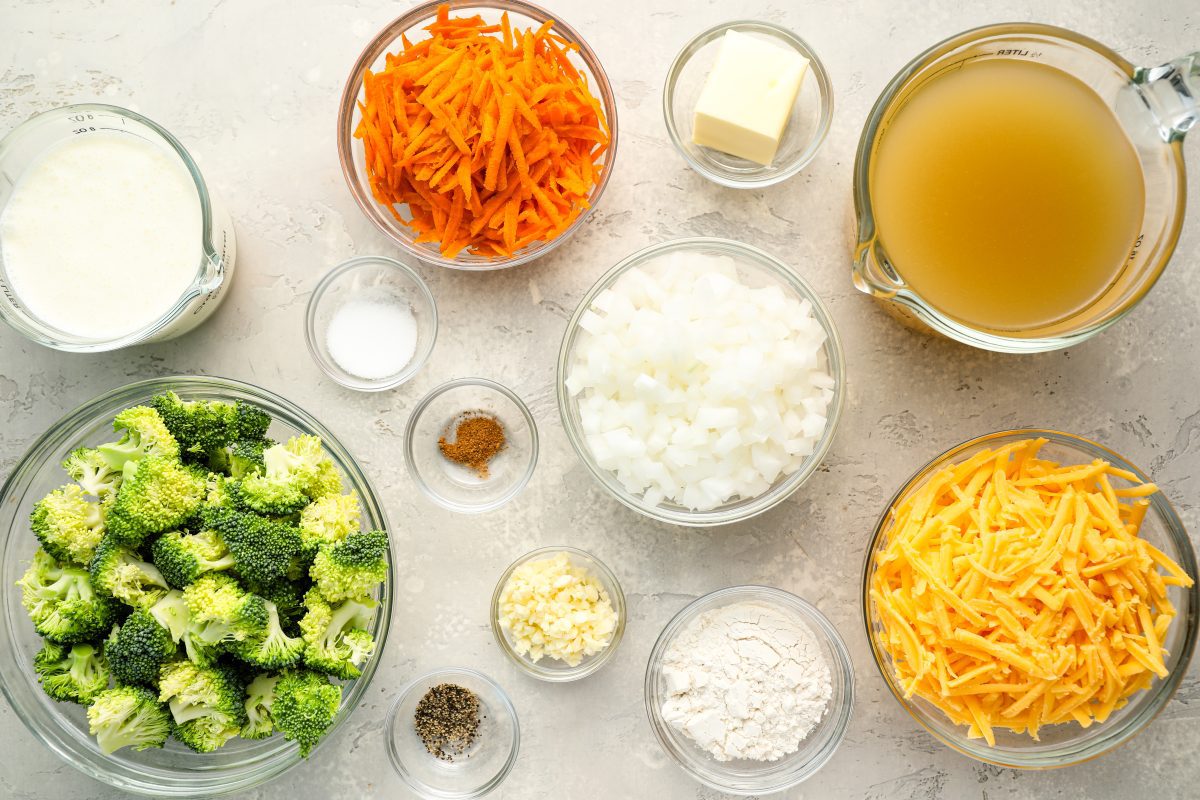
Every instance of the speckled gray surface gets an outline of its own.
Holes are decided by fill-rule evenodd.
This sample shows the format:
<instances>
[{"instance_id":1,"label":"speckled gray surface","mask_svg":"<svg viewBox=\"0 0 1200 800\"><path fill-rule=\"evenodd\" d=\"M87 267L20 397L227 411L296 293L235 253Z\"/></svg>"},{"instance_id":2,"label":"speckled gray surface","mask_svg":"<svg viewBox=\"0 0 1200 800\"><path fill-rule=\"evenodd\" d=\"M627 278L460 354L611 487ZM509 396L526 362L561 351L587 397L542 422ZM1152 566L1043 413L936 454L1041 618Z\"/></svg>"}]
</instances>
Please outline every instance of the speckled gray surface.
<instances>
[{"instance_id":1,"label":"speckled gray surface","mask_svg":"<svg viewBox=\"0 0 1200 800\"><path fill-rule=\"evenodd\" d=\"M244 0L0 2L0 129L7 130L31 113L72 101L98 100L131 106L169 127L198 155L208 180L223 195L237 225L239 273L226 303L204 327L176 342L87 358L44 350L0 329L0 473L6 473L38 434L67 410L100 392L145 376L194 372L240 378L279 392L317 415L345 442L380 488L393 524L401 577L390 645L364 705L320 757L245 797L407 797L386 761L380 727L392 693L420 670L450 664L479 667L507 686L523 719L521 760L497 798L716 798L669 763L653 740L642 706L641 677L653 640L671 615L696 595L727 585L755 581L787 588L815 602L837 625L852 651L859 698L849 734L830 764L786 798L864 797L922 800L1195 796L1200 780L1200 673L1195 666L1165 713L1131 745L1090 764L1046 774L980 766L937 745L890 698L867 652L857 598L863 547L876 514L901 479L937 452L973 435L1022 424L1059 427L1098 438L1152 471L1194 531L1200 531L1200 216L1194 205L1172 265L1148 300L1121 325L1080 348L1030 358L992 355L909 332L855 291L848 280L853 149L870 104L894 72L925 45L970 26L1009 19L1059 23L1104 41L1136 64L1160 63L1200 46L1200 8L1191 2L966 2L662 2L555 0L552 7L587 36L609 71L620 103L620 149L616 174L599 210L575 239L540 262L506 273L474 276L424 269L442 310L441 334L432 360L410 385L382 395L355 395L325 380L302 347L302 320L307 293L323 270L352 255L396 253L359 213L344 185L335 158L334 117L344 75L366 40L407 3ZM843 424L825 468L786 504L747 524L702 532L649 523L603 495L567 445L553 398L554 359L567 316L587 286L617 259L651 242L692 233L745 239L782 257L809 279L828 302L845 339L850 390ZM696 31L735 16L775 20L801 33L825 59L836 89L837 109L828 143L804 174L767 191L740 193L706 184L670 149L659 113L661 83L674 52ZM485 622L493 581L511 558L537 545L566 543L595 551L617 571L629 595L629 630L613 664L578 685L550 686L522 677L502 659ZM460 517L420 499L400 458L403 424L416 399L440 381L474 373L505 381L527 400L543 432L542 460L528 490L510 506L483 517ZM11 798L116 797L119 793L80 775L39 744L0 701L0 796Z\"/></svg>"}]
</instances>

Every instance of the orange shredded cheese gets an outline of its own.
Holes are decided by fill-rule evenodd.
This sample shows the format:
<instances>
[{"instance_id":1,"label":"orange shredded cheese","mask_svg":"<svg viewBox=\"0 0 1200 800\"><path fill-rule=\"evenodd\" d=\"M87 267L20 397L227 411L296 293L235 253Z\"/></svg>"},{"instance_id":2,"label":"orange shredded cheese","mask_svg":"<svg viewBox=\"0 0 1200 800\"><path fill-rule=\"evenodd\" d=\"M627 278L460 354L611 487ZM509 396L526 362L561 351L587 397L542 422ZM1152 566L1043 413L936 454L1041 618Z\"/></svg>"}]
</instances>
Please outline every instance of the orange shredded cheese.
<instances>
[{"instance_id":1,"label":"orange shredded cheese","mask_svg":"<svg viewBox=\"0 0 1200 800\"><path fill-rule=\"evenodd\" d=\"M437 242L442 255L452 258L464 250L485 257L506 257L533 243L552 240L570 227L584 209L605 165L598 162L611 142L603 107L589 89L586 75L575 67L568 56L579 47L553 32L553 22L523 31L511 27L506 12L498 25L487 25L480 16L450 18L448 4L439 6L435 21L424 29L431 35L414 43L402 36L402 51L387 55L383 71L364 73L360 120L354 135L363 141L368 178L376 201L388 207L395 219L417 231L417 242Z\"/></svg>"},{"instance_id":2,"label":"orange shredded cheese","mask_svg":"<svg viewBox=\"0 0 1200 800\"><path fill-rule=\"evenodd\" d=\"M907 696L918 695L942 710L955 724L968 726L968 735L995 744L995 728L1007 729L1037 739L1039 726L1074 721L1084 727L1103 721L1155 678L1168 675L1163 642L1176 612L1167 594L1171 586L1190 587L1194 581L1175 562L1137 534L1155 486L1103 461L1065 467L1037 456L1046 439L1035 439L977 453L961 464L947 466L892 509L882 548L876 555L868 592L877 618L877 642L891 660L897 682ZM1129 481L1132 487L1114 488L1111 478Z\"/></svg>"}]
</instances>

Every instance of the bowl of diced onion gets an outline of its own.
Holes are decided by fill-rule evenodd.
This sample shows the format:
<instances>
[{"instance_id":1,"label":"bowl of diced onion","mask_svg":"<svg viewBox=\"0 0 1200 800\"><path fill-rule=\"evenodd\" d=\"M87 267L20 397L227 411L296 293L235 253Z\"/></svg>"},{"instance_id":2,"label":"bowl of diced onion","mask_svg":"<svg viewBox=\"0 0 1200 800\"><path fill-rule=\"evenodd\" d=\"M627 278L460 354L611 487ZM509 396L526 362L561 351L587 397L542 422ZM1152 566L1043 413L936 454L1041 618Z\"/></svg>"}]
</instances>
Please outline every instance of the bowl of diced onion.
<instances>
[{"instance_id":1,"label":"bowl of diced onion","mask_svg":"<svg viewBox=\"0 0 1200 800\"><path fill-rule=\"evenodd\" d=\"M844 403L845 368L841 343L830 313L808 283L784 262L750 245L718 238L685 238L657 244L634 253L609 270L587 293L569 322L558 360L557 399L564 427L574 449L593 476L621 503L656 520L688 526L722 525L748 519L783 502L817 470L831 445Z\"/></svg>"}]
</instances>

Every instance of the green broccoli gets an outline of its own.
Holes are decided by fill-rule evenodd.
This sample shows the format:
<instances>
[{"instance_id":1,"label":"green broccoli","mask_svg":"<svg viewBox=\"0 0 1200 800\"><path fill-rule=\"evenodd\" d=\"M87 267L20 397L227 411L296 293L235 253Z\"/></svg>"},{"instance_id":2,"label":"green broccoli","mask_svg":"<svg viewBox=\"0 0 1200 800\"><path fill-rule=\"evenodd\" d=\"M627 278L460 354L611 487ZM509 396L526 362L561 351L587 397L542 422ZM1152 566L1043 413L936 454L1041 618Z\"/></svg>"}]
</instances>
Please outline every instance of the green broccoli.
<instances>
[{"instance_id":1,"label":"green broccoli","mask_svg":"<svg viewBox=\"0 0 1200 800\"><path fill-rule=\"evenodd\" d=\"M301 512L299 523L302 547L302 557L311 562L321 546L339 542L351 534L360 531L361 509L357 493L352 491L346 495L331 494L314 501Z\"/></svg>"},{"instance_id":2,"label":"green broccoli","mask_svg":"<svg viewBox=\"0 0 1200 800\"><path fill-rule=\"evenodd\" d=\"M90 566L91 580L96 589L135 608L148 608L161 599L171 587L156 567L141 560L135 551L107 535L101 541Z\"/></svg>"},{"instance_id":3,"label":"green broccoli","mask_svg":"<svg viewBox=\"0 0 1200 800\"><path fill-rule=\"evenodd\" d=\"M120 684L154 685L157 681L161 665L174 658L177 652L175 642L170 631L159 623L148 611L136 610L120 626L115 628L104 645L103 653L113 675Z\"/></svg>"},{"instance_id":4,"label":"green broccoli","mask_svg":"<svg viewBox=\"0 0 1200 800\"><path fill-rule=\"evenodd\" d=\"M189 535L179 531L170 531L156 538L151 547L152 560L170 584L177 588L182 588L193 582L203 573L230 569L234 564L233 558L224 542L216 531L204 530L196 534Z\"/></svg>"},{"instance_id":5,"label":"green broccoli","mask_svg":"<svg viewBox=\"0 0 1200 800\"><path fill-rule=\"evenodd\" d=\"M193 642L205 647L243 642L262 633L270 625L269 612L263 599L244 590L231 575L221 572L205 573L182 591L189 614L190 636Z\"/></svg>"},{"instance_id":6,"label":"green broccoli","mask_svg":"<svg viewBox=\"0 0 1200 800\"><path fill-rule=\"evenodd\" d=\"M292 515L304 508L310 501L308 495L303 491L301 482L289 476L269 476L259 473L251 473L231 487L231 495L236 505L244 509L263 515L280 517Z\"/></svg>"},{"instance_id":7,"label":"green broccoli","mask_svg":"<svg viewBox=\"0 0 1200 800\"><path fill-rule=\"evenodd\" d=\"M298 580L284 580L265 585L249 583L247 588L254 593L275 604L283 621L283 629L291 635L299 635L295 622L307 611L303 601L306 594L312 586L311 581L303 574Z\"/></svg>"},{"instance_id":8,"label":"green broccoli","mask_svg":"<svg viewBox=\"0 0 1200 800\"><path fill-rule=\"evenodd\" d=\"M110 598L95 590L85 569L60 563L40 548L35 554L29 567L17 584L22 588L22 601L39 635L64 644L81 643L100 639L108 632L116 618L117 604Z\"/></svg>"},{"instance_id":9,"label":"green broccoli","mask_svg":"<svg viewBox=\"0 0 1200 800\"><path fill-rule=\"evenodd\" d=\"M198 511L207 494L208 486L203 477L174 460L161 457L148 457L138 461L132 475L125 478L107 517L108 532L120 542L138 548L148 535L178 528Z\"/></svg>"},{"instance_id":10,"label":"green broccoli","mask_svg":"<svg viewBox=\"0 0 1200 800\"><path fill-rule=\"evenodd\" d=\"M204 525L219 532L233 556L236 570L245 579L255 585L271 585L286 577L299 555L301 544L299 529L289 523L226 507L206 507L201 515Z\"/></svg>"},{"instance_id":11,"label":"green broccoli","mask_svg":"<svg viewBox=\"0 0 1200 800\"><path fill-rule=\"evenodd\" d=\"M331 684L327 676L308 670L288 670L281 673L275 686L274 697L268 708L276 729L283 733L286 738L299 742L301 756L307 757L315 746L332 727L340 706L342 690L340 686Z\"/></svg>"},{"instance_id":12,"label":"green broccoli","mask_svg":"<svg viewBox=\"0 0 1200 800\"><path fill-rule=\"evenodd\" d=\"M82 489L77 484L68 484L52 492L37 502L30 516L31 528L45 551L59 561L85 566L90 562L105 531L104 515L100 504L89 500Z\"/></svg>"},{"instance_id":13,"label":"green broccoli","mask_svg":"<svg viewBox=\"0 0 1200 800\"><path fill-rule=\"evenodd\" d=\"M247 475L265 472L264 450L277 444L272 440L268 439L256 439L252 440L241 440L234 443L231 448L229 470L231 477L237 480L244 479Z\"/></svg>"},{"instance_id":14,"label":"green broccoli","mask_svg":"<svg viewBox=\"0 0 1200 800\"><path fill-rule=\"evenodd\" d=\"M242 726L247 720L244 687L234 671L223 667L199 667L189 661L174 661L163 665L159 677L159 700L168 704L174 723L174 734L187 746L197 752L206 753L217 749L239 733Z\"/></svg>"},{"instance_id":15,"label":"green broccoli","mask_svg":"<svg viewBox=\"0 0 1200 800\"><path fill-rule=\"evenodd\" d=\"M241 737L247 739L258 739L267 738L273 735L275 728L270 709L275 697L275 688L280 676L274 674L260 674L247 685L245 707L247 719L240 732Z\"/></svg>"},{"instance_id":16,"label":"green broccoli","mask_svg":"<svg viewBox=\"0 0 1200 800\"><path fill-rule=\"evenodd\" d=\"M113 427L116 432L124 434L118 442L100 445L97 449L111 469L124 471L127 463L152 456L174 459L179 458L179 444L168 430L159 414L152 408L145 406L136 406L124 410L114 418Z\"/></svg>"},{"instance_id":17,"label":"green broccoli","mask_svg":"<svg viewBox=\"0 0 1200 800\"><path fill-rule=\"evenodd\" d=\"M368 595L388 576L387 554L388 542L386 531L353 532L340 542L321 548L313 562L310 575L325 598L332 602Z\"/></svg>"},{"instance_id":18,"label":"green broccoli","mask_svg":"<svg viewBox=\"0 0 1200 800\"><path fill-rule=\"evenodd\" d=\"M75 482L87 493L102 499L115 495L122 481L122 470L113 468L98 449L81 447L71 452L62 463L62 467Z\"/></svg>"},{"instance_id":19,"label":"green broccoli","mask_svg":"<svg viewBox=\"0 0 1200 800\"><path fill-rule=\"evenodd\" d=\"M151 405L159 414L167 428L179 443L182 453L193 456L210 457L216 451L240 440L263 439L270 424L270 417L258 407L238 401L230 402L204 400L184 401L173 390L152 398Z\"/></svg>"},{"instance_id":20,"label":"green broccoli","mask_svg":"<svg viewBox=\"0 0 1200 800\"><path fill-rule=\"evenodd\" d=\"M160 600L149 608L148 612L162 626L168 630L174 644L183 644L188 659L200 666L212 666L220 655L220 648L216 645L203 644L198 637L205 627L193 622L183 592L173 589Z\"/></svg>"},{"instance_id":21,"label":"green broccoli","mask_svg":"<svg viewBox=\"0 0 1200 800\"><path fill-rule=\"evenodd\" d=\"M250 664L265 669L279 669L291 666L299 661L305 650L304 638L288 636L282 629L278 610L275 604L269 601L261 600L266 609L268 621L266 626L235 646L235 655Z\"/></svg>"},{"instance_id":22,"label":"green broccoli","mask_svg":"<svg viewBox=\"0 0 1200 800\"><path fill-rule=\"evenodd\" d=\"M377 603L373 599L345 600L335 607L326 600L317 589L313 589L304 597L308 611L300 621L300 628L305 642L304 657L305 664L312 669L346 680L357 678L361 675L360 665L374 652L375 643L369 628L376 612Z\"/></svg>"},{"instance_id":23,"label":"green broccoli","mask_svg":"<svg viewBox=\"0 0 1200 800\"><path fill-rule=\"evenodd\" d=\"M267 448L263 454L266 476L274 478L289 478L295 481L301 490L311 499L315 500L330 494L336 494L342 491L341 475L336 466L324 453L321 439L314 435L303 435L290 438L287 442Z\"/></svg>"},{"instance_id":24,"label":"green broccoli","mask_svg":"<svg viewBox=\"0 0 1200 800\"><path fill-rule=\"evenodd\" d=\"M46 694L56 701L67 701L87 705L101 692L108 688L110 671L100 650L90 644L62 645L46 639L43 646L35 656L33 662L34 670Z\"/></svg>"},{"instance_id":25,"label":"green broccoli","mask_svg":"<svg viewBox=\"0 0 1200 800\"><path fill-rule=\"evenodd\" d=\"M101 692L87 709L90 733L95 736L102 751L108 755L124 746L132 747L136 750L144 750L151 747L162 747L171 731L170 715L167 708L146 688L138 686L120 686Z\"/></svg>"}]
</instances>

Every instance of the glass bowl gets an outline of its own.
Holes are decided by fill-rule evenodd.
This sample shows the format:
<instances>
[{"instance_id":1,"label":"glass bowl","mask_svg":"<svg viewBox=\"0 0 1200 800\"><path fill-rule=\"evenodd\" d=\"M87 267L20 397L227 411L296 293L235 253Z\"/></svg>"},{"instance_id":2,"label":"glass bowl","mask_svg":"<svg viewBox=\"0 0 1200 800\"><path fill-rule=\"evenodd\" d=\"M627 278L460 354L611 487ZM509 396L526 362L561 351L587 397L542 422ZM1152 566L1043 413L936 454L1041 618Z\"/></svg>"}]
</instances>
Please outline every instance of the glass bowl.
<instances>
[{"instance_id":1,"label":"glass bowl","mask_svg":"<svg viewBox=\"0 0 1200 800\"><path fill-rule=\"evenodd\" d=\"M429 358L434 346L438 329L438 316L435 300L426 283L412 268L391 258L368 256L348 260L331 269L317 284L309 299L306 315L306 341L311 356L326 375L345 387L362 391L381 391L397 387L412 378ZM377 378L364 378L347 371L331 355L327 339L329 325L336 312L347 303L357 301L401 302L409 307L416 322L416 344L413 356L397 373Z\"/></svg>"},{"instance_id":2,"label":"glass bowl","mask_svg":"<svg viewBox=\"0 0 1200 800\"><path fill-rule=\"evenodd\" d=\"M423 494L442 507L461 513L481 513L499 508L517 496L529 482L536 466L539 450L539 437L534 419L526 406L515 393L497 382L481 378L462 378L437 386L419 402L410 415L405 432L405 459L410 474ZM444 437L451 441L457 421L478 412L496 419L504 429L505 446L488 464L488 477L484 478L468 467L451 462L440 453L439 440Z\"/></svg>"},{"instance_id":3,"label":"glass bowl","mask_svg":"<svg viewBox=\"0 0 1200 800\"><path fill-rule=\"evenodd\" d=\"M761 250L739 242L716 238L699 237L674 240L650 246L627 257L602 276L585 295L570 320L560 349L557 377L557 402L566 434L577 454L595 477L615 498L628 507L654 519L675 524L699 527L733 523L758 515L780 503L794 492L816 471L831 446L844 404L845 371L842 345L831 315L809 284L781 261ZM827 335L823 348L824 367L835 380L834 393L826 410L827 424L812 453L797 471L781 477L765 492L755 497L735 500L708 511L695 511L674 503L647 504L641 495L629 492L612 472L599 466L588 447L581 422L578 397L572 397L566 386L567 376L583 331L579 321L599 294L610 287L630 270L672 253L695 253L730 257L735 261L740 281L752 287L779 285L787 295L811 302L813 315Z\"/></svg>"},{"instance_id":4,"label":"glass bowl","mask_svg":"<svg viewBox=\"0 0 1200 800\"><path fill-rule=\"evenodd\" d=\"M211 796L247 790L278 776L302 762L297 745L279 735L261 740L236 739L211 754L196 754L173 739L164 748L135 752L126 748L105 756L90 736L83 706L53 701L40 689L32 669L33 656L42 645L22 606L17 582L38 545L26 523L33 503L68 480L58 464L73 448L112 440L112 417L123 408L147 402L153 395L172 389L186 399L241 400L259 406L274 418L269 434L276 440L301 433L321 436L326 452L342 472L347 487L360 496L364 527L387 529L387 518L367 477L346 450L326 428L299 407L265 390L251 385L216 377L167 377L134 383L101 395L64 416L30 447L0 490L0 596L3 612L0 616L0 684L14 711L36 737L75 768L95 779L128 792L159 797ZM332 741L364 699L382 654L386 653L396 564L389 554L389 574L378 596L380 606L372 627L378 654L366 661L359 679L343 684L343 706L325 742ZM318 751L309 758L322 759Z\"/></svg>"},{"instance_id":5,"label":"glass bowl","mask_svg":"<svg viewBox=\"0 0 1200 800\"><path fill-rule=\"evenodd\" d=\"M1165 664L1171 672L1166 679L1156 680L1150 688L1131 697L1129 703L1106 720L1085 729L1072 722L1040 727L1040 741L999 728L994 729L996 746L988 746L984 740L968 739L966 729L952 724L940 710L917 695L907 698L897 682L890 657L881 648L876 637L881 628L878 609L869 595L876 554L883 549L890 511L949 463L960 462L985 448L994 448L1023 439L1043 437L1049 440L1040 452L1043 456L1064 464L1089 463L1095 459L1102 459L1147 481L1145 473L1114 452L1094 442L1072 434L1048 430L1028 429L999 432L972 439L938 456L908 479L887 505L876 526L864 563L862 601L865 627L876 664L893 695L905 710L940 742L969 757L998 766L1031 769L1055 768L1080 763L1109 751L1135 736L1164 708L1184 678L1200 625L1200 588L1170 587L1169 598L1179 613L1162 645L1171 653ZM1162 491L1150 496L1150 505L1140 529L1140 537L1155 545L1193 577L1197 575L1196 557L1184 526Z\"/></svg>"},{"instance_id":6,"label":"glass bowl","mask_svg":"<svg viewBox=\"0 0 1200 800\"><path fill-rule=\"evenodd\" d=\"M544 255L571 237L585 222L597 205L612 175L618 142L617 103L606 74L597 56L578 32L556 15L531 3L520 0L487 0L483 2L448 2L453 14L479 15L489 22L498 22L502 13L507 12L513 27L537 27L552 19L555 33L580 48L568 56L573 66L585 76L591 90L602 105L610 131L610 145L597 162L603 167L589 197L588 205L562 234L548 241L535 242L505 258L478 256L464 251L452 258L443 257L436 242L418 242L416 232L396 219L388 208L375 200L366 170L363 144L353 134L361 119L359 104L362 93L362 79L367 70L380 71L385 63L385 56L402 48L401 37L406 35L414 43L428 37L423 28L435 19L438 7L445 3L434 0L416 6L386 26L367 44L351 70L341 97L337 126L338 152L344 178L358 206L379 230L408 253L422 261L444 267L475 271L500 269L520 265ZM406 208L400 205L397 210L403 216Z\"/></svg>"},{"instance_id":7,"label":"glass bowl","mask_svg":"<svg viewBox=\"0 0 1200 800\"><path fill-rule=\"evenodd\" d=\"M597 671L611 659L622 639L626 621L626 609L623 591L614 573L600 560L583 550L566 546L552 546L536 549L520 557L507 568L498 580L491 600L490 623L495 639L506 656L530 676L549 682L569 682L583 678ZM534 560L551 557L565 552L572 565L584 569L598 580L607 594L617 617L616 624L606 647L597 653L583 658L577 666L571 666L563 661L546 656L536 662L515 650L508 632L499 624L499 608L503 590L513 572L522 565Z\"/></svg>"},{"instance_id":8,"label":"glass bowl","mask_svg":"<svg viewBox=\"0 0 1200 800\"><path fill-rule=\"evenodd\" d=\"M520 734L517 713L509 697L499 685L480 672L461 668L449 668L434 671L417 678L401 691L392 706L386 722L386 739L389 758L395 770L408 787L424 798L475 798L484 796L504 782L515 763L519 752ZM416 732L413 721L418 703L430 689L442 683L457 684L474 692L480 702L482 720L476 741L463 756L451 762L440 760L429 753Z\"/></svg>"},{"instance_id":9,"label":"glass bowl","mask_svg":"<svg viewBox=\"0 0 1200 800\"><path fill-rule=\"evenodd\" d=\"M689 41L675 58L668 72L663 95L663 113L669 136L675 147L691 167L708 180L730 188L756 189L774 185L796 174L812 161L829 132L834 102L832 84L823 64L807 42L781 26L761 21L733 21L710 28ZM775 158L770 165L763 165L696 144L692 141L694 110L706 80L714 65L725 33L731 30L750 35L797 52L809 61L809 66L793 107Z\"/></svg>"},{"instance_id":10,"label":"glass bowl","mask_svg":"<svg viewBox=\"0 0 1200 800\"><path fill-rule=\"evenodd\" d=\"M690 603L670 620L653 646L645 672L644 699L651 726L660 744L676 763L700 782L719 791L745 796L783 791L809 778L831 758L845 736L854 703L854 676L848 652L838 632L823 614L811 604L781 589L752 585L727 588L710 593ZM801 743L797 751L774 762L743 760L718 761L664 719L661 710L668 691L662 671L666 652L680 633L704 612L743 602L769 606L800 621L813 634L829 667L832 689L832 694L822 719Z\"/></svg>"}]
</instances>

